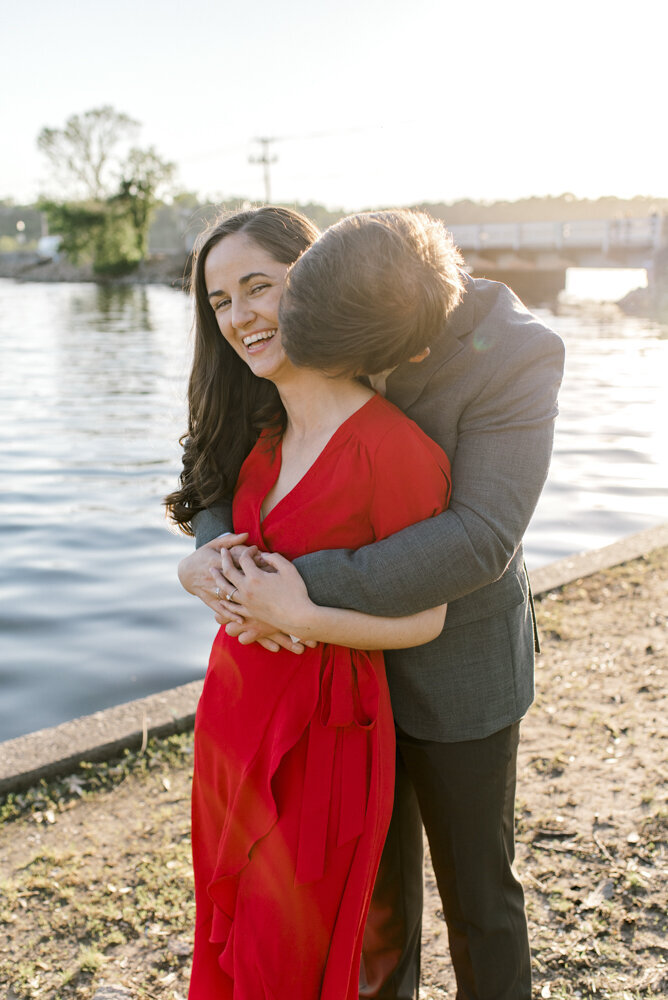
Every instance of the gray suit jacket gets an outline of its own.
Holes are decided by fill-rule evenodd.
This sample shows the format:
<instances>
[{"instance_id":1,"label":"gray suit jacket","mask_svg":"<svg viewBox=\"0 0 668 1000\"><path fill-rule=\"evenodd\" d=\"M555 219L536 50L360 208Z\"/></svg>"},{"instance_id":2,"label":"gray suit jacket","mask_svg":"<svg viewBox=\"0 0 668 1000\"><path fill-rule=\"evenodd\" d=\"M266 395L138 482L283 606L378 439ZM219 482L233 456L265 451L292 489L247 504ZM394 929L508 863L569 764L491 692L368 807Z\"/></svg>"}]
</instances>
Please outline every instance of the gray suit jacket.
<instances>
[{"instance_id":1,"label":"gray suit jacket","mask_svg":"<svg viewBox=\"0 0 668 1000\"><path fill-rule=\"evenodd\" d=\"M401 365L387 380L387 396L442 446L452 462L453 494L448 511L358 551L336 550L313 553L295 560L313 601L324 606L348 607L378 615L401 616L448 602L445 628L438 638L420 647L385 652L394 715L402 729L419 738L451 742L484 737L523 717L533 698L534 632L530 593L522 555L522 539L541 492L548 471L564 356L562 340L527 311L506 285L467 277L465 297L423 363ZM221 509L196 515L195 524L198 546L231 526L230 511Z\"/></svg>"}]
</instances>

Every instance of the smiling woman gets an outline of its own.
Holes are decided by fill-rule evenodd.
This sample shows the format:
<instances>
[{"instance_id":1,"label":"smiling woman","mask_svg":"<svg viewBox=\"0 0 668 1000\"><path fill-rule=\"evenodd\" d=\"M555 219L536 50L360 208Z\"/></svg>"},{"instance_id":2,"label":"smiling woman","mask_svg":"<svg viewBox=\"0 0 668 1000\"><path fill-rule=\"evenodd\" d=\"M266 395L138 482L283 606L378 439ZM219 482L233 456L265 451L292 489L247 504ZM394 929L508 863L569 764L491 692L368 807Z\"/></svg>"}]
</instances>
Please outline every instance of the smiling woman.
<instances>
[{"instance_id":1,"label":"smiling woman","mask_svg":"<svg viewBox=\"0 0 668 1000\"><path fill-rule=\"evenodd\" d=\"M172 518L184 533L192 535L191 519L200 511L221 502L232 494L241 465L260 432L268 426L285 427L285 414L275 385L264 378L257 378L250 366L251 354L236 331L235 322L247 337L276 330L278 303L287 268L318 238L319 231L310 220L291 210L270 206L226 217L203 233L196 248L192 284L195 307L193 363L188 388L189 425L181 441L184 448L180 487L164 500Z\"/></svg>"}]
</instances>

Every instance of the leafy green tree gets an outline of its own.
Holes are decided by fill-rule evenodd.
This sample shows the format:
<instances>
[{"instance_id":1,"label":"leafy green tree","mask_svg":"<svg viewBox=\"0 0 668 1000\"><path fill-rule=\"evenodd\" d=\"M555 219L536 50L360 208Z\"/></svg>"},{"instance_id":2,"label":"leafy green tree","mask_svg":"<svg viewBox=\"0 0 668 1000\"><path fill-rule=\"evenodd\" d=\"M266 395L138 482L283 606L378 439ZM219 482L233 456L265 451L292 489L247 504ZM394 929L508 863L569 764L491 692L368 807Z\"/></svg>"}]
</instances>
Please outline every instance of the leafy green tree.
<instances>
[{"instance_id":1,"label":"leafy green tree","mask_svg":"<svg viewBox=\"0 0 668 1000\"><path fill-rule=\"evenodd\" d=\"M118 193L110 199L111 203L123 209L134 226L136 248L141 258L146 256L148 249L148 235L150 223L156 206L159 202L159 193L172 181L175 169L174 164L165 162L159 157L154 148L144 150L137 148L131 149L124 167L124 174L120 181Z\"/></svg>"},{"instance_id":2,"label":"leafy green tree","mask_svg":"<svg viewBox=\"0 0 668 1000\"><path fill-rule=\"evenodd\" d=\"M105 214L102 206L93 202L83 203L61 203L45 200L39 203L40 210L46 214L50 230L61 236L61 249L74 264L94 263L94 248L99 242L104 225Z\"/></svg>"},{"instance_id":3,"label":"leafy green tree","mask_svg":"<svg viewBox=\"0 0 668 1000\"><path fill-rule=\"evenodd\" d=\"M140 126L135 120L108 105L69 117L63 129L43 128L38 137L38 147L48 158L60 190L66 193L66 200L49 199L42 202L51 230L62 235L64 252L76 263L91 262L96 273L119 274L132 270L146 255L150 220L161 195L174 176L174 165L163 160L153 147L146 149L128 145Z\"/></svg>"}]
</instances>

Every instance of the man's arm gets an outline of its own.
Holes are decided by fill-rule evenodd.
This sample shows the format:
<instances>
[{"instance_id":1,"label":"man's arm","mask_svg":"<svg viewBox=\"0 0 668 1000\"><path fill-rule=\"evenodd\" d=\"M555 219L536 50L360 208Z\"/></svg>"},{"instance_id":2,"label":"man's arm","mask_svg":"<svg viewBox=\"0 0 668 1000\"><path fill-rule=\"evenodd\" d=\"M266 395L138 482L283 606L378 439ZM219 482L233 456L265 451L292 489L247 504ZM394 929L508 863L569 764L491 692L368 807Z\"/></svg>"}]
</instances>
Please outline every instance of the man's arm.
<instances>
[{"instance_id":1,"label":"man's arm","mask_svg":"<svg viewBox=\"0 0 668 1000\"><path fill-rule=\"evenodd\" d=\"M546 333L523 342L512 358L504 358L480 393L460 416L457 449L452 466L453 494L450 507L443 513L359 550L329 550L308 554L294 561L314 602L325 607L349 608L371 614L401 616L451 602L499 578L519 546L537 504L549 467L557 408L556 399L563 371L564 347L558 336ZM220 508L199 513L194 520L198 546L226 529L225 512Z\"/></svg>"},{"instance_id":2,"label":"man's arm","mask_svg":"<svg viewBox=\"0 0 668 1000\"><path fill-rule=\"evenodd\" d=\"M209 509L203 510L193 516L192 523L195 534L196 549L205 544L224 533L233 531L232 510L232 503L227 501Z\"/></svg>"},{"instance_id":3,"label":"man's arm","mask_svg":"<svg viewBox=\"0 0 668 1000\"><path fill-rule=\"evenodd\" d=\"M227 586L235 589L234 602L224 605L231 611L238 611L241 615L259 619L273 617L278 627L288 634L298 634L303 641L331 643L361 649L398 649L426 643L437 637L443 629L446 607L435 608L403 617L382 617L345 609L318 606L310 600L304 582L292 563L275 553L263 553L264 570L255 564L257 549L251 546L241 555L238 567L226 552L222 552L222 567ZM265 571L268 566L274 571Z\"/></svg>"},{"instance_id":4,"label":"man's arm","mask_svg":"<svg viewBox=\"0 0 668 1000\"><path fill-rule=\"evenodd\" d=\"M555 334L523 342L512 358L503 358L503 365L496 367L487 384L460 416L456 454L452 466L453 493L450 507L443 513L357 551L331 550L309 554L294 561L314 602L323 606L348 608L377 615L401 616L453 601L499 578L517 550L536 506L548 472L557 410L556 398L563 370L563 344Z\"/></svg>"}]
</instances>

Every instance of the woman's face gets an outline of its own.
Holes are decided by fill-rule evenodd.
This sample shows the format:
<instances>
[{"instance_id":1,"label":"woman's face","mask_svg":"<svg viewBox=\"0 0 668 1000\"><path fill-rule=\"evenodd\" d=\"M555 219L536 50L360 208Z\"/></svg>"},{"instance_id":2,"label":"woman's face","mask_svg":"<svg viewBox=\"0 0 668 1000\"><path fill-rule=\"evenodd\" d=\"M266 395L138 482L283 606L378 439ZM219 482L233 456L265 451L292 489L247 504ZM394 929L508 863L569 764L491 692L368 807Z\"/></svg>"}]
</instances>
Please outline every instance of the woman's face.
<instances>
[{"instance_id":1,"label":"woman's face","mask_svg":"<svg viewBox=\"0 0 668 1000\"><path fill-rule=\"evenodd\" d=\"M278 329L278 308L288 266L278 262L258 244L243 233L236 233L223 238L208 254L203 268L208 299L223 337L258 377L274 379L284 369L292 366L283 350Z\"/></svg>"}]
</instances>

